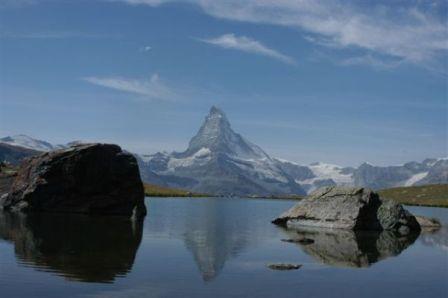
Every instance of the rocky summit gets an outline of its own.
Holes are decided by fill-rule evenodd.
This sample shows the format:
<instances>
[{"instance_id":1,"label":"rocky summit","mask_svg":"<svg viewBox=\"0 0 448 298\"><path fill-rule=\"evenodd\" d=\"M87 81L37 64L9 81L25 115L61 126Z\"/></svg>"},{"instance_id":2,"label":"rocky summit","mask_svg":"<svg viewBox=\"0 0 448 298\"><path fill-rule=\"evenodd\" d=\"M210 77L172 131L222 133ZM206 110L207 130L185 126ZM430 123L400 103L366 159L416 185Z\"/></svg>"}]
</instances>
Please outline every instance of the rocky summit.
<instances>
[{"instance_id":1,"label":"rocky summit","mask_svg":"<svg viewBox=\"0 0 448 298\"><path fill-rule=\"evenodd\" d=\"M414 231L420 231L420 226L414 216L402 207L402 205L389 200L384 200L380 198L378 194L371 190L366 188L340 187L321 187L295 206L274 220L273 223L286 226L290 228L311 227L344 229L355 230L365 230L380 231L385 230L396 231L402 234L407 234Z\"/></svg>"},{"instance_id":2,"label":"rocky summit","mask_svg":"<svg viewBox=\"0 0 448 298\"><path fill-rule=\"evenodd\" d=\"M146 212L144 201L144 191L135 157L125 152L117 145L96 143L79 145L64 149L47 152L24 160L20 167L8 193L1 196L0 205L4 210L31 212L39 211L121 215L132 216L143 216Z\"/></svg>"},{"instance_id":3,"label":"rocky summit","mask_svg":"<svg viewBox=\"0 0 448 298\"><path fill-rule=\"evenodd\" d=\"M223 195L266 195L305 194L304 190L278 164L276 160L272 158L259 147L244 138L233 130L224 112L213 106L209 112L198 132L191 140L187 149L182 152L160 153L138 157L143 178L149 182L171 187L187 189L196 192Z\"/></svg>"}]
</instances>

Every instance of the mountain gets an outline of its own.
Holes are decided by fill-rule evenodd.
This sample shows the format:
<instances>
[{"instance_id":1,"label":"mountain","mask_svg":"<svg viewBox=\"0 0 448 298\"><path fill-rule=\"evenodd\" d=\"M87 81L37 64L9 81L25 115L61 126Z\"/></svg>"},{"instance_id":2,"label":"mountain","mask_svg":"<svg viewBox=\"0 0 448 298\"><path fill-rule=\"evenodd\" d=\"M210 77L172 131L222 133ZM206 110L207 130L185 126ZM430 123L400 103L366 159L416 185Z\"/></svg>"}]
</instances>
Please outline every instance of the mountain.
<instances>
[{"instance_id":1,"label":"mountain","mask_svg":"<svg viewBox=\"0 0 448 298\"><path fill-rule=\"evenodd\" d=\"M404 186L435 184L444 184L448 183L448 159L443 158L437 159L427 159L421 162L409 162L402 165L394 166L375 166L368 163L363 163L358 168L346 167L322 163L314 163L308 166L299 165L292 162L276 159L280 166L292 176L296 183L300 184L308 193L322 186L340 185L369 187L373 189L381 189Z\"/></svg>"},{"instance_id":2,"label":"mountain","mask_svg":"<svg viewBox=\"0 0 448 298\"><path fill-rule=\"evenodd\" d=\"M218 108L212 107L196 135L190 141L187 149L182 152L163 152L147 155L136 155L143 181L165 187L184 189L197 193L205 193L225 195L274 195L305 194L323 186L340 185L369 187L377 190L396 187L435 184L448 184L448 158L426 159L421 162L414 161L394 166L375 166L365 162L358 167L345 167L319 162L308 165L301 165L291 161L271 157L258 146L250 142L233 130L225 114ZM18 164L23 158L43 152L67 147L79 143L79 140L65 145L55 145L23 135L0 138L0 160Z\"/></svg>"},{"instance_id":3,"label":"mountain","mask_svg":"<svg viewBox=\"0 0 448 298\"><path fill-rule=\"evenodd\" d=\"M0 141L0 162L5 162L10 163L14 165L18 165L24 158L35 155L36 155L42 152L23 147L10 145L6 143L1 143Z\"/></svg>"},{"instance_id":4,"label":"mountain","mask_svg":"<svg viewBox=\"0 0 448 298\"><path fill-rule=\"evenodd\" d=\"M364 163L358 167L345 167L319 162L308 165L302 165L289 161L276 158L272 158L259 147L233 131L225 114L219 108L213 107L196 135L191 140L187 149L183 152L160 152L155 154L140 156L139 162L143 179L150 182L170 187L183 188L196 192L220 194L250 195L254 194L261 195L298 194L309 193L320 187L333 185L362 186L378 189L402 186L448 183L448 159L427 159L421 162L411 162L397 166L376 166Z\"/></svg>"},{"instance_id":5,"label":"mountain","mask_svg":"<svg viewBox=\"0 0 448 298\"><path fill-rule=\"evenodd\" d=\"M35 139L25 135L13 135L15 136L10 136L2 138L0 138L0 143L7 144L13 146L25 148L34 150L39 151L49 151L57 149L65 148L67 146L61 145L53 145L45 141Z\"/></svg>"},{"instance_id":6,"label":"mountain","mask_svg":"<svg viewBox=\"0 0 448 298\"><path fill-rule=\"evenodd\" d=\"M151 172L167 186L188 189L196 192L226 195L264 195L305 194L304 190L278 165L277 161L273 159L258 146L248 141L239 134L234 132L225 114L218 108L212 107L208 115L205 119L197 134L192 138L187 149L183 152L164 153L142 156L140 165L143 176L147 176Z\"/></svg>"}]
</instances>

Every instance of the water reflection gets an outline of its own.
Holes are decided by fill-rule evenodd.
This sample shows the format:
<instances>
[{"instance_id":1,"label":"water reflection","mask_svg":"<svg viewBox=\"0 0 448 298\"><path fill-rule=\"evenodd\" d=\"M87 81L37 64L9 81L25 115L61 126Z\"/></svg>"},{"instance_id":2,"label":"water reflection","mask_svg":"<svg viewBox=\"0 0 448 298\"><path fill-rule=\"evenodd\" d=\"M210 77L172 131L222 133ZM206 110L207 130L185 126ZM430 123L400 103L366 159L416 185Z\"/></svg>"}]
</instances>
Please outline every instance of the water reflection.
<instances>
[{"instance_id":1,"label":"water reflection","mask_svg":"<svg viewBox=\"0 0 448 298\"><path fill-rule=\"evenodd\" d=\"M142 236L143 222L133 222L128 219L120 217L92 217L81 215L53 214L19 214L0 212L0 238L14 243L16 258L26 266L30 266L40 271L48 271L72 280L88 282L113 282L116 277L126 275L132 268L137 250L140 244Z\"/></svg>"},{"instance_id":2,"label":"water reflection","mask_svg":"<svg viewBox=\"0 0 448 298\"><path fill-rule=\"evenodd\" d=\"M317 260L328 265L340 267L368 267L372 264L390 257L399 255L404 250L414 243L419 235L416 233L404 236L390 231L377 232L319 229L300 228L296 230L284 230L287 235L292 239L296 240L303 251Z\"/></svg>"},{"instance_id":3,"label":"water reflection","mask_svg":"<svg viewBox=\"0 0 448 298\"><path fill-rule=\"evenodd\" d=\"M153 209L146 230L150 232L151 236L169 237L181 240L192 255L203 280L207 282L216 278L223 269L227 261L237 256L242 252L267 237L275 237L275 232L267 219L271 215L259 216L267 212L264 204L252 201L210 198L212 199L197 199L178 201L166 200Z\"/></svg>"},{"instance_id":4,"label":"water reflection","mask_svg":"<svg viewBox=\"0 0 448 298\"><path fill-rule=\"evenodd\" d=\"M228 259L237 255L255 239L252 237L248 237L248 234L241 231L241 226L247 226L247 218L237 216L237 212L230 205L222 206L219 202L216 204L212 202L201 208L194 210L190 209L185 222L183 238L187 248L192 254L204 281L208 281L212 280L220 273Z\"/></svg>"},{"instance_id":5,"label":"water reflection","mask_svg":"<svg viewBox=\"0 0 448 298\"><path fill-rule=\"evenodd\" d=\"M448 227L445 225L438 229L423 229L420 238L421 241L424 245L432 247L436 247L446 251L448 251Z\"/></svg>"}]
</instances>

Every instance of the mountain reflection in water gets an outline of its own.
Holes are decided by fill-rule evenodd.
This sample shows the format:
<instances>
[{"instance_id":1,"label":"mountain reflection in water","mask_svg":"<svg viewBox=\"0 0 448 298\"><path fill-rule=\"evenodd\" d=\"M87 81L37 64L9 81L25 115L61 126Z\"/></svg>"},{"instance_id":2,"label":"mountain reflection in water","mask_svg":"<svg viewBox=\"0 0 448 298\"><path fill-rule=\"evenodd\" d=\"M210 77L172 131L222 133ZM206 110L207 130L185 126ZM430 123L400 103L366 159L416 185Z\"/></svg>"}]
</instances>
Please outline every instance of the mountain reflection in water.
<instances>
[{"instance_id":1,"label":"mountain reflection in water","mask_svg":"<svg viewBox=\"0 0 448 298\"><path fill-rule=\"evenodd\" d=\"M18 214L6 212L0 212L0 238L13 243L15 247L15 255L19 262L39 270L52 272L71 280L87 282L99 282L106 283L113 282L117 276L125 276L132 268L137 250L140 244L142 237L143 221L133 222L126 218L110 216L93 217L82 215L56 214Z\"/></svg>"},{"instance_id":2,"label":"mountain reflection in water","mask_svg":"<svg viewBox=\"0 0 448 298\"><path fill-rule=\"evenodd\" d=\"M368 267L372 264L390 257L399 255L404 250L414 243L420 234L415 233L404 236L390 231L375 232L373 231L354 231L348 230L299 228L301 229L284 229L284 232L288 235L290 239L298 240L298 244L303 251L320 262L328 265L340 267Z\"/></svg>"},{"instance_id":3,"label":"mountain reflection in water","mask_svg":"<svg viewBox=\"0 0 448 298\"><path fill-rule=\"evenodd\" d=\"M145 230L153 237L157 235L174 239L181 240L192 256L203 280L207 282L214 280L224 268L227 261L235 258L250 247L255 245L264 239L270 237L274 240L276 233L269 221L269 216L256 216L266 213L266 207L263 201L221 198L200 198L202 199L182 200L165 199L164 204L158 204L156 208L152 208Z\"/></svg>"}]
</instances>

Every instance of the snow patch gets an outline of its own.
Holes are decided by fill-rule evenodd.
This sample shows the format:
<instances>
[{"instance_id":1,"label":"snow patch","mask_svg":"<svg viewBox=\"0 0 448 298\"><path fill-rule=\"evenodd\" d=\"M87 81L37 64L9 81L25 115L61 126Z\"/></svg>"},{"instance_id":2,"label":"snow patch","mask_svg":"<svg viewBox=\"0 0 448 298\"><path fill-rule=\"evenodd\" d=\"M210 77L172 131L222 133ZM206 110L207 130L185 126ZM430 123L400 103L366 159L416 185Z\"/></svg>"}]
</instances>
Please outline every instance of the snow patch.
<instances>
[{"instance_id":1,"label":"snow patch","mask_svg":"<svg viewBox=\"0 0 448 298\"><path fill-rule=\"evenodd\" d=\"M413 185L424 178L428 175L428 172L423 172L414 175L407 180L405 181L404 186L411 186Z\"/></svg>"},{"instance_id":2,"label":"snow patch","mask_svg":"<svg viewBox=\"0 0 448 298\"><path fill-rule=\"evenodd\" d=\"M4 143L9 145L31 149L39 151L50 151L55 149L55 147L51 144L50 143L31 138L31 137L24 135L17 135L13 136L7 137L0 139L0 143Z\"/></svg>"},{"instance_id":3,"label":"snow patch","mask_svg":"<svg viewBox=\"0 0 448 298\"><path fill-rule=\"evenodd\" d=\"M344 174L340 172L342 172L342 168L336 165L323 163L319 163L308 166L317 177L311 179L317 180L331 179L337 184L348 185L353 183L352 174Z\"/></svg>"},{"instance_id":4,"label":"snow patch","mask_svg":"<svg viewBox=\"0 0 448 298\"><path fill-rule=\"evenodd\" d=\"M203 147L191 156L184 158L171 158L168 162L168 171L173 171L177 168L184 167L189 167L194 165L196 166L200 166L206 164L211 158L211 153L210 149Z\"/></svg>"}]
</instances>

